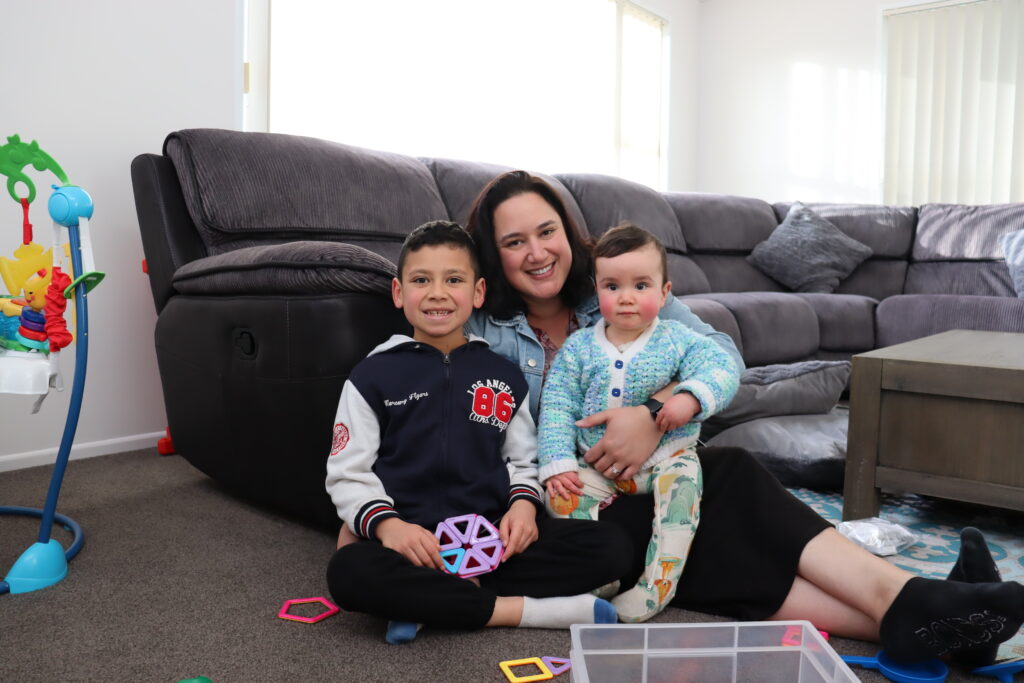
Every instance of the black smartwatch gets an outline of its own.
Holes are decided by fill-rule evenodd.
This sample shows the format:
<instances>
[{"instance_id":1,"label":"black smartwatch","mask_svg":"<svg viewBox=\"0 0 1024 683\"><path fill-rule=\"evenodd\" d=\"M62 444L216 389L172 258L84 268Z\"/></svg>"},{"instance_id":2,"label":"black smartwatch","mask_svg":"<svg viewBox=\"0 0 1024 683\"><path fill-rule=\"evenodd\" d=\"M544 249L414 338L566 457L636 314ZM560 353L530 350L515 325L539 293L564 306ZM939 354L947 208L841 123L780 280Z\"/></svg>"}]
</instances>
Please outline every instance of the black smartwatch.
<instances>
[{"instance_id":1,"label":"black smartwatch","mask_svg":"<svg viewBox=\"0 0 1024 683\"><path fill-rule=\"evenodd\" d=\"M660 401L655 398L651 398L644 403L643 402L643 406L647 408L651 415L652 419L655 419L662 408L664 404Z\"/></svg>"}]
</instances>

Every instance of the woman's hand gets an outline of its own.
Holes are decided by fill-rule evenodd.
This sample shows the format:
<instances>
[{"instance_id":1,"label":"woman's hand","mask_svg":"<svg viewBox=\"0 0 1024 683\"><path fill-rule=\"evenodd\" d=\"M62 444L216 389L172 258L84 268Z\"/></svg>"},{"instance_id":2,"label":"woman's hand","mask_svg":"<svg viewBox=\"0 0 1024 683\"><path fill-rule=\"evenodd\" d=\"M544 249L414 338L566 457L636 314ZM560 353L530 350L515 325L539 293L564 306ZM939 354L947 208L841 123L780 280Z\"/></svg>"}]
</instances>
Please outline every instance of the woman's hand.
<instances>
[{"instance_id":1,"label":"woman's hand","mask_svg":"<svg viewBox=\"0 0 1024 683\"><path fill-rule=\"evenodd\" d=\"M652 419L649 410L643 406L634 406L609 409L596 413L576 422L576 426L585 428L602 424L606 425L606 433L585 455L585 460L606 477L610 479L626 480L632 478L643 464L653 453L663 434Z\"/></svg>"},{"instance_id":2,"label":"woman's hand","mask_svg":"<svg viewBox=\"0 0 1024 683\"><path fill-rule=\"evenodd\" d=\"M396 517L391 517L381 521L376 528L376 536L383 546L400 553L413 564L417 566L431 567L443 571L443 565L440 555L440 543L433 533L418 525L407 522Z\"/></svg>"},{"instance_id":3,"label":"woman's hand","mask_svg":"<svg viewBox=\"0 0 1024 683\"><path fill-rule=\"evenodd\" d=\"M568 471L550 477L545 483L546 489L549 496L552 500L557 496L568 500L571 494L581 495L583 493L582 484L578 472L572 471Z\"/></svg>"},{"instance_id":4,"label":"woman's hand","mask_svg":"<svg viewBox=\"0 0 1024 683\"><path fill-rule=\"evenodd\" d=\"M536 520L536 507L532 502L521 499L513 502L499 524L499 536L505 547L501 560L502 564L513 556L523 551L531 545L539 536Z\"/></svg>"}]
</instances>

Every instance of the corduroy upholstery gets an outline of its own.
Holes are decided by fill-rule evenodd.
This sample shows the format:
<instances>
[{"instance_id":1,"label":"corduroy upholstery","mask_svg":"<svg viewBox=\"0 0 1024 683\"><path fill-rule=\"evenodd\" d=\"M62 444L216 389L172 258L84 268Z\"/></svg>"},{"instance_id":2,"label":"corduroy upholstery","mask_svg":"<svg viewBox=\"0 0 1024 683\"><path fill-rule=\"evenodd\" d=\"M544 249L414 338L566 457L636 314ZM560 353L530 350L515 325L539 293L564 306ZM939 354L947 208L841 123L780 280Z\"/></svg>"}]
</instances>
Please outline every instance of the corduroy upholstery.
<instances>
[{"instance_id":1,"label":"corduroy upholstery","mask_svg":"<svg viewBox=\"0 0 1024 683\"><path fill-rule=\"evenodd\" d=\"M337 519L322 484L336 402L349 371L376 344L407 326L385 287L404 237L417 225L434 218L465 222L474 199L502 166L474 161L419 159L305 137L208 129L169 134L162 155L142 154L131 164L134 192L158 321L155 346L172 437L185 458L226 486L309 521L329 525ZM810 203L798 197L774 204L755 198L671 191L665 193L613 177L581 173L546 176L565 200L571 217L592 237L627 219L655 232L666 244L673 290L710 324L732 336L749 366L809 360L848 360L852 354L956 327L1024 332L1024 299L1017 299L998 241L1003 234L1024 229L1024 205L973 207L935 204L918 207ZM772 233L796 199L874 252L829 294L794 294L749 264L745 257Z\"/></svg>"}]
</instances>

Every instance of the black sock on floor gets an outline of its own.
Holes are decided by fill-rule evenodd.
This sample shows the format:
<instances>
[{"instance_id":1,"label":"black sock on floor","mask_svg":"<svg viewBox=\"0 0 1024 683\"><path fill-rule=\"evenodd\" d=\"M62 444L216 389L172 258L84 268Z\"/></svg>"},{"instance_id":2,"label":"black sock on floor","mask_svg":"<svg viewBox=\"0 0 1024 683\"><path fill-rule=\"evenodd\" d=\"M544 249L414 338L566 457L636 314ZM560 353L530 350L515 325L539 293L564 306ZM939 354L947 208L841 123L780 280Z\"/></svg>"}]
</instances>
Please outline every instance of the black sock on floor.
<instances>
[{"instance_id":1,"label":"black sock on floor","mask_svg":"<svg viewBox=\"0 0 1024 683\"><path fill-rule=\"evenodd\" d=\"M965 527L960 533L961 543L960 551L956 562L947 580L975 583L1000 582L1001 576L982 533L975 527ZM999 644L985 644L967 648L953 655L952 659L956 662L972 668L990 665L996 660Z\"/></svg>"},{"instance_id":2,"label":"black sock on floor","mask_svg":"<svg viewBox=\"0 0 1024 683\"><path fill-rule=\"evenodd\" d=\"M1001 580L1000 574L983 535L976 527L965 527L960 533L961 543L960 551L956 562L948 577L949 580L973 583L997 582Z\"/></svg>"},{"instance_id":3,"label":"black sock on floor","mask_svg":"<svg viewBox=\"0 0 1024 683\"><path fill-rule=\"evenodd\" d=\"M947 655L955 656L967 649L998 644L1012 637L1024 622L1024 585L1014 582L972 584L915 577L907 582L883 617L880 627L880 642L890 657L899 662L914 662Z\"/></svg>"}]
</instances>

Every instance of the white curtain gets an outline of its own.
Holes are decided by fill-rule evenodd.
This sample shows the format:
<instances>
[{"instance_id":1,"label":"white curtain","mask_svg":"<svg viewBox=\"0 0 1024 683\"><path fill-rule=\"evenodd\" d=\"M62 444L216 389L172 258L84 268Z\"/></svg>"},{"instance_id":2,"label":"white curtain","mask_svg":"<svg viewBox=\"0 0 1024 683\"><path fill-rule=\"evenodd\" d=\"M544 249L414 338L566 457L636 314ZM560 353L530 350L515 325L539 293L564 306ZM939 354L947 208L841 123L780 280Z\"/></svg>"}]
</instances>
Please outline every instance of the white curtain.
<instances>
[{"instance_id":1,"label":"white curtain","mask_svg":"<svg viewBox=\"0 0 1024 683\"><path fill-rule=\"evenodd\" d=\"M889 11L885 18L887 52L885 165L884 200L888 204L917 205L928 202L982 204L1024 201L1024 0L981 0L956 4L946 2Z\"/></svg>"}]
</instances>

